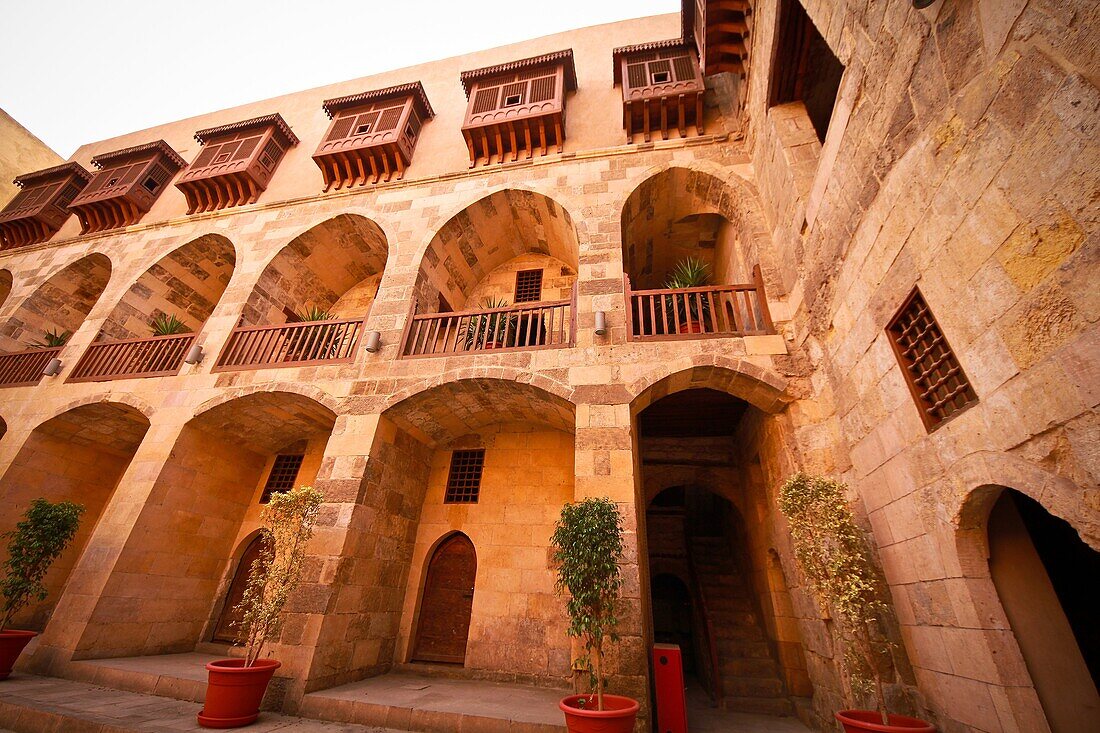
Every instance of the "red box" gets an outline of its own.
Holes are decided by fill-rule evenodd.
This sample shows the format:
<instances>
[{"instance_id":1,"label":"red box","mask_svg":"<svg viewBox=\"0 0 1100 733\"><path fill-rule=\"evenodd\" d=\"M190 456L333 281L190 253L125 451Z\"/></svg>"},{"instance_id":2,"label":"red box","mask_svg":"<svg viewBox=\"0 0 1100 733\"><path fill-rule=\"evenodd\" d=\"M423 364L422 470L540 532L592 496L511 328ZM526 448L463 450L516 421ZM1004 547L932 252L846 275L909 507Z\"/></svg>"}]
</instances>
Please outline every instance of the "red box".
<instances>
[{"instance_id":1,"label":"red box","mask_svg":"<svg viewBox=\"0 0 1100 733\"><path fill-rule=\"evenodd\" d=\"M681 651L679 645L669 644L654 644L653 649L654 682L656 693L656 715L659 733L688 733L687 719Z\"/></svg>"}]
</instances>

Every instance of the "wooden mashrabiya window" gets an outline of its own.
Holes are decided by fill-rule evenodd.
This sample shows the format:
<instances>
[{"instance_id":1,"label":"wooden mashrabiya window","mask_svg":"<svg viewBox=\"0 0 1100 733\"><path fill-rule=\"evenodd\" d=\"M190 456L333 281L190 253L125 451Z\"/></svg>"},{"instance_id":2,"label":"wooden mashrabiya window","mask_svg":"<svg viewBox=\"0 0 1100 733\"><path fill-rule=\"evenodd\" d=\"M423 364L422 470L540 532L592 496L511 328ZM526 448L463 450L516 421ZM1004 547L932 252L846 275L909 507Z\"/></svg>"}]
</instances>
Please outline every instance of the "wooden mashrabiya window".
<instances>
[{"instance_id":1,"label":"wooden mashrabiya window","mask_svg":"<svg viewBox=\"0 0 1100 733\"><path fill-rule=\"evenodd\" d=\"M643 133L645 143L650 141L653 132L659 131L663 139L667 139L670 128L677 128L681 137L687 137L689 127L703 135L703 108L705 85L695 51L678 39L669 40L617 48L613 51L615 84L621 85L623 98L623 123L628 143L632 143L635 133Z\"/></svg>"},{"instance_id":2,"label":"wooden mashrabiya window","mask_svg":"<svg viewBox=\"0 0 1100 733\"><path fill-rule=\"evenodd\" d=\"M468 104L462 131L471 160L470 166L518 160L521 153L525 159L548 154L551 146L561 153L566 133L566 93L576 91L577 85L572 49L484 68L462 72L460 78L468 100Z\"/></svg>"},{"instance_id":3,"label":"wooden mashrabiya window","mask_svg":"<svg viewBox=\"0 0 1100 733\"><path fill-rule=\"evenodd\" d=\"M87 185L92 175L75 161L63 164L17 177L13 182L21 189L16 195L0 212L0 248L7 249L32 245L47 241L59 230L71 213L67 207Z\"/></svg>"},{"instance_id":4,"label":"wooden mashrabiya window","mask_svg":"<svg viewBox=\"0 0 1100 733\"><path fill-rule=\"evenodd\" d=\"M187 164L164 140L157 141L98 155L91 160L99 170L88 185L70 205L70 209L77 214L84 234L128 226L136 224L168 186L171 178Z\"/></svg>"},{"instance_id":5,"label":"wooden mashrabiya window","mask_svg":"<svg viewBox=\"0 0 1100 733\"><path fill-rule=\"evenodd\" d=\"M184 194L187 200L189 214L213 211L255 202L268 185L275 170L287 151L300 142L278 113L202 130L195 133L195 139L203 146L199 154L182 175L176 185Z\"/></svg>"},{"instance_id":6,"label":"wooden mashrabiya window","mask_svg":"<svg viewBox=\"0 0 1100 733\"><path fill-rule=\"evenodd\" d=\"M413 152L424 122L432 118L434 114L420 81L323 101L323 108L332 122L313 158L324 175L325 191L403 178L405 170L411 163Z\"/></svg>"}]
</instances>

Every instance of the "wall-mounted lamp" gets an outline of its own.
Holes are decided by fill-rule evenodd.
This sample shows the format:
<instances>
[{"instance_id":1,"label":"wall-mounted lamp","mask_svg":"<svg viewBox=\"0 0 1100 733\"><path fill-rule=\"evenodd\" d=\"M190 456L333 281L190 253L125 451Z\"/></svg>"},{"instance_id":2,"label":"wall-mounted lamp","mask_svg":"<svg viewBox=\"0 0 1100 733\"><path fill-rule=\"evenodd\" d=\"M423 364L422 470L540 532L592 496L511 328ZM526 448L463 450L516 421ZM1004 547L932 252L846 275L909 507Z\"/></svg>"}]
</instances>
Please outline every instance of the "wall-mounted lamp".
<instances>
[{"instance_id":1,"label":"wall-mounted lamp","mask_svg":"<svg viewBox=\"0 0 1100 733\"><path fill-rule=\"evenodd\" d=\"M605 335L607 331L606 320L606 313L603 311L595 311L595 333L601 336Z\"/></svg>"},{"instance_id":2,"label":"wall-mounted lamp","mask_svg":"<svg viewBox=\"0 0 1100 733\"><path fill-rule=\"evenodd\" d=\"M201 363L204 356L204 352L201 345L195 344L188 351L184 359L185 363L193 365Z\"/></svg>"},{"instance_id":3,"label":"wall-mounted lamp","mask_svg":"<svg viewBox=\"0 0 1100 733\"><path fill-rule=\"evenodd\" d=\"M55 357L50 360L41 373L45 376L56 376L62 371L63 365L62 361L58 358Z\"/></svg>"},{"instance_id":4,"label":"wall-mounted lamp","mask_svg":"<svg viewBox=\"0 0 1100 733\"><path fill-rule=\"evenodd\" d=\"M372 331L368 333L365 345L365 350L370 353L376 353L379 349L381 344L380 337L380 332L376 331Z\"/></svg>"}]
</instances>

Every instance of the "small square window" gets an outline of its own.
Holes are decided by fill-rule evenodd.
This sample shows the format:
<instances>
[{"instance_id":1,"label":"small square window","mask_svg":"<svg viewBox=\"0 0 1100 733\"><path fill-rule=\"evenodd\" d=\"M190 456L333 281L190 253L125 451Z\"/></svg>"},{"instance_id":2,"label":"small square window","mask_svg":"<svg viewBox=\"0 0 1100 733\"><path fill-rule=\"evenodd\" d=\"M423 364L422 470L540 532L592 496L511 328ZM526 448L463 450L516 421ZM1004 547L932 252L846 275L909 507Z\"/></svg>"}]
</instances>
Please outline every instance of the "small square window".
<instances>
[{"instance_id":1,"label":"small square window","mask_svg":"<svg viewBox=\"0 0 1100 733\"><path fill-rule=\"evenodd\" d=\"M156 180L156 179L150 176L146 178L142 185L145 189L151 193L155 193L160 185Z\"/></svg>"},{"instance_id":2,"label":"small square window","mask_svg":"<svg viewBox=\"0 0 1100 733\"><path fill-rule=\"evenodd\" d=\"M302 454L277 454L260 498L260 504L267 504L273 493L284 492L293 488L304 457Z\"/></svg>"},{"instance_id":3,"label":"small square window","mask_svg":"<svg viewBox=\"0 0 1100 733\"><path fill-rule=\"evenodd\" d=\"M475 449L473 450L457 450L452 452L450 467L444 500L445 503L477 503L479 496L480 486L484 464L485 449Z\"/></svg>"},{"instance_id":4,"label":"small square window","mask_svg":"<svg viewBox=\"0 0 1100 733\"><path fill-rule=\"evenodd\" d=\"M406 125L405 134L406 136L411 139L415 137L415 132L412 124L410 123Z\"/></svg>"},{"instance_id":5,"label":"small square window","mask_svg":"<svg viewBox=\"0 0 1100 733\"><path fill-rule=\"evenodd\" d=\"M532 270L517 271L516 276L514 299L514 303L540 301L542 296L542 292L543 269L534 269Z\"/></svg>"},{"instance_id":6,"label":"small square window","mask_svg":"<svg viewBox=\"0 0 1100 733\"><path fill-rule=\"evenodd\" d=\"M227 162L231 158L231 153L222 153L215 157L212 163L215 164L219 164Z\"/></svg>"},{"instance_id":7,"label":"small square window","mask_svg":"<svg viewBox=\"0 0 1100 733\"><path fill-rule=\"evenodd\" d=\"M106 187L112 187L117 184L118 180L119 180L118 177L112 177L114 178L110 178L107 182Z\"/></svg>"},{"instance_id":8,"label":"small square window","mask_svg":"<svg viewBox=\"0 0 1100 733\"><path fill-rule=\"evenodd\" d=\"M522 94L513 94L505 97L504 104L505 107L514 106L521 104L522 100Z\"/></svg>"},{"instance_id":9,"label":"small square window","mask_svg":"<svg viewBox=\"0 0 1100 733\"><path fill-rule=\"evenodd\" d=\"M671 80L670 72L666 71L660 71L652 73L652 84L662 84L667 83Z\"/></svg>"},{"instance_id":10,"label":"small square window","mask_svg":"<svg viewBox=\"0 0 1100 733\"><path fill-rule=\"evenodd\" d=\"M372 128L372 123L364 123L356 127L353 134L358 135L366 134L370 132Z\"/></svg>"}]
</instances>

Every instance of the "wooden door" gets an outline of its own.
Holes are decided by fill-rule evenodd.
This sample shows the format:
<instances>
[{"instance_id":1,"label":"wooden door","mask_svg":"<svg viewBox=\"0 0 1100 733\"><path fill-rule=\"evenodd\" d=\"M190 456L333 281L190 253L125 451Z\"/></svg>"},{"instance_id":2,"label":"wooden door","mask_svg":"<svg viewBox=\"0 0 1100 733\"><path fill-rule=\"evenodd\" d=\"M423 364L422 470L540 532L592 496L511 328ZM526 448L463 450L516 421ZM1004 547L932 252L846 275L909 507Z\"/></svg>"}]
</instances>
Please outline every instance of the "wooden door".
<instances>
[{"instance_id":1,"label":"wooden door","mask_svg":"<svg viewBox=\"0 0 1100 733\"><path fill-rule=\"evenodd\" d=\"M439 545L429 562L421 605L412 661L464 663L470 623L476 570L476 554L471 542L464 534L455 534Z\"/></svg>"},{"instance_id":2,"label":"wooden door","mask_svg":"<svg viewBox=\"0 0 1100 733\"><path fill-rule=\"evenodd\" d=\"M242 643L244 639L240 625L243 615L237 609L246 589L249 574L253 564L258 558L263 546L262 535L257 535L246 548L239 563L231 584L219 619L211 640L232 643Z\"/></svg>"}]
</instances>

